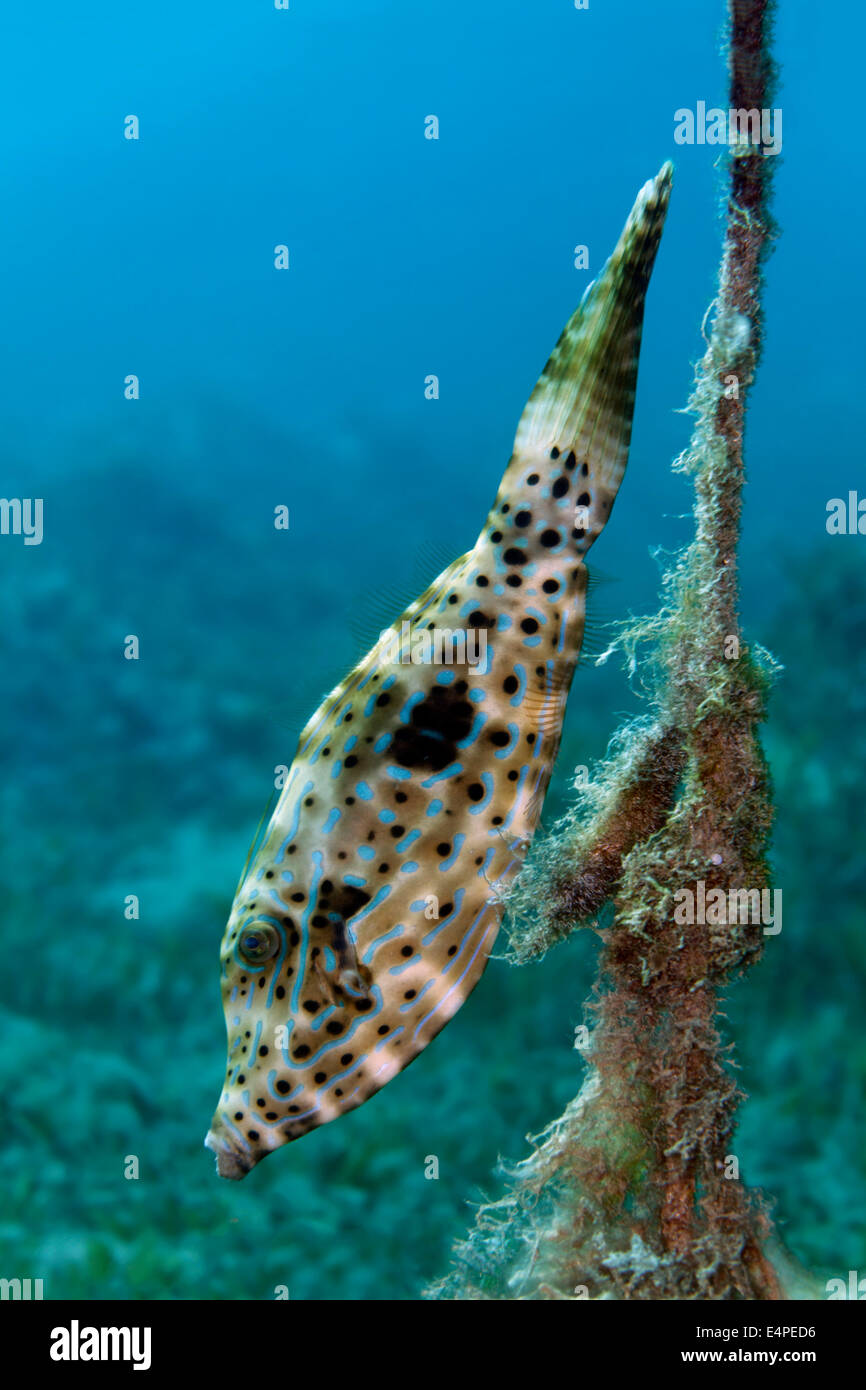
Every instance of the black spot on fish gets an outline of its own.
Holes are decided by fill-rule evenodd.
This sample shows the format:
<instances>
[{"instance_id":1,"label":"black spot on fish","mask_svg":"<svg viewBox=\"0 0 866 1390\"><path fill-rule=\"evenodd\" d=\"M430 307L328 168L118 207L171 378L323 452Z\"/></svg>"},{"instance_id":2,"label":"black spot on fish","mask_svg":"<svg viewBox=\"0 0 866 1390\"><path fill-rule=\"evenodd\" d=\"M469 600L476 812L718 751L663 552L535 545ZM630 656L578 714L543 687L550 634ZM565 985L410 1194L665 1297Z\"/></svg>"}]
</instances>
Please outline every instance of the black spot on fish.
<instances>
[{"instance_id":1,"label":"black spot on fish","mask_svg":"<svg viewBox=\"0 0 866 1390\"><path fill-rule=\"evenodd\" d=\"M393 757L398 764L411 769L428 767L434 771L440 771L457 759L456 744L467 736L471 728L473 712L470 703L460 698L466 687L466 682L458 682L454 687L436 686L425 699L412 709L410 725L401 727L395 734L392 747Z\"/></svg>"},{"instance_id":2,"label":"black spot on fish","mask_svg":"<svg viewBox=\"0 0 866 1390\"><path fill-rule=\"evenodd\" d=\"M560 476L554 483L551 490L553 498L560 498L568 492L569 488L569 482L566 477Z\"/></svg>"},{"instance_id":3,"label":"black spot on fish","mask_svg":"<svg viewBox=\"0 0 866 1390\"><path fill-rule=\"evenodd\" d=\"M496 620L481 611L476 609L469 615L468 624L469 628L484 629L490 629L494 627Z\"/></svg>"}]
</instances>

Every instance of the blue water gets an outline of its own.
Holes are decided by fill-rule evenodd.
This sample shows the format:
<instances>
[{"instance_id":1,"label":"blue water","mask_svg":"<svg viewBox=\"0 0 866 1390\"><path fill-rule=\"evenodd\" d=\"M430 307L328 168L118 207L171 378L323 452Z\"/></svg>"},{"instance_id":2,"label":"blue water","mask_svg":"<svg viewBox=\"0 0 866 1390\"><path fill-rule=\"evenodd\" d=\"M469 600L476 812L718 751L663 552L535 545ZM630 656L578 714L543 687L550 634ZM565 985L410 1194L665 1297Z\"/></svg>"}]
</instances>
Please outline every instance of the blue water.
<instances>
[{"instance_id":1,"label":"blue water","mask_svg":"<svg viewBox=\"0 0 866 1390\"><path fill-rule=\"evenodd\" d=\"M2 276L3 496L44 498L43 544L0 535L3 695L0 881L6 930L2 1052L9 1184L0 1275L44 1278L47 1297L269 1298L283 1284L294 1298L410 1298L441 1271L500 1152L516 1157L581 1083L571 1038L594 975L595 944L576 937L541 966L519 971L494 963L464 1010L427 1052L368 1106L272 1158L239 1187L218 1182L202 1144L225 1064L216 954L231 896L278 763L290 761L296 727L357 653L366 600L396 605L474 538L499 482L521 408L563 324L613 245L639 186L669 157L677 166L671 209L649 296L630 466L612 521L591 557L610 582L597 591L599 622L653 607L660 560L690 537L690 493L669 463L688 441L686 402L719 256L721 180L712 147L673 144L675 109L727 103L718 4L637 4L400 3L171 4L27 7L6 19L2 89L6 212L0 227ZM737 1145L745 1178L775 1194L787 1243L810 1266L840 1274L863 1260L864 921L861 811L866 537L827 535L826 502L865 485L863 462L864 183L856 175L863 12L788 4L777 22L784 137L773 208L783 234L767 267L765 351L749 414L742 562L744 629L784 663L765 736L778 790L776 861L787 926L730 1004L748 1100ZM578 674L547 820L567 806L569 768L601 755L622 714L641 706L620 672L588 666ZM424 1180L427 1154L440 1156L440 1181ZM140 638L140 661L122 659L127 635ZM278 504L291 511L287 533L271 525ZM123 398L127 375L140 378L140 400ZM589 247L589 270L574 269L575 245ZM274 269L276 245L289 246L290 269ZM424 399L429 373L440 377L440 399ZM123 139L127 116L139 117L140 139ZM428 115L440 118L439 140L423 138ZM128 894L140 898L140 918L123 916Z\"/></svg>"}]
</instances>

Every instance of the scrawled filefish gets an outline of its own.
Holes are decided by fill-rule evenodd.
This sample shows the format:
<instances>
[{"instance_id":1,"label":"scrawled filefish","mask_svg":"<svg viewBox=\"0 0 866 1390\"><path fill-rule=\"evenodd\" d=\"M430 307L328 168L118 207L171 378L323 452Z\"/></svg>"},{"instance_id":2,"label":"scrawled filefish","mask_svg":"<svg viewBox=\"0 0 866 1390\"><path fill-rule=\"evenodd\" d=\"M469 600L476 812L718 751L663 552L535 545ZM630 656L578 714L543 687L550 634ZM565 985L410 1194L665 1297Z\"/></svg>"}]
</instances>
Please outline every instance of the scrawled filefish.
<instances>
[{"instance_id":1,"label":"scrawled filefish","mask_svg":"<svg viewBox=\"0 0 866 1390\"><path fill-rule=\"evenodd\" d=\"M479 980L500 927L502 893L519 869L539 817L558 746L566 703L583 636L587 574L582 558L608 520L625 469L631 430L644 300L667 208L672 172L667 164L641 191L614 253L566 326L521 416L512 455L490 514L473 549L446 569L324 701L307 724L271 821L237 892L222 945L222 984L228 1035L228 1066L224 1089L205 1144L216 1153L219 1175L240 1179L267 1153L364 1102L411 1062L454 1015Z\"/></svg>"}]
</instances>

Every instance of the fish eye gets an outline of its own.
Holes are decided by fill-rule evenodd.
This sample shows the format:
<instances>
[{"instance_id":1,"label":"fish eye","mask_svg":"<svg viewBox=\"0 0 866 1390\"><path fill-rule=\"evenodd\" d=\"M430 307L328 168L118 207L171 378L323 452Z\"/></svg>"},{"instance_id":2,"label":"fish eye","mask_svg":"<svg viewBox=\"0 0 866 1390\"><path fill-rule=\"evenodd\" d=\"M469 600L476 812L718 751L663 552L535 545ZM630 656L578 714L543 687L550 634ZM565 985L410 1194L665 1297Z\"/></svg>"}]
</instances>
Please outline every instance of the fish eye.
<instances>
[{"instance_id":1,"label":"fish eye","mask_svg":"<svg viewBox=\"0 0 866 1390\"><path fill-rule=\"evenodd\" d=\"M273 957L278 951L280 942L279 933L273 925L259 923L243 931L239 943L239 950L242 957L250 963L259 964Z\"/></svg>"}]
</instances>

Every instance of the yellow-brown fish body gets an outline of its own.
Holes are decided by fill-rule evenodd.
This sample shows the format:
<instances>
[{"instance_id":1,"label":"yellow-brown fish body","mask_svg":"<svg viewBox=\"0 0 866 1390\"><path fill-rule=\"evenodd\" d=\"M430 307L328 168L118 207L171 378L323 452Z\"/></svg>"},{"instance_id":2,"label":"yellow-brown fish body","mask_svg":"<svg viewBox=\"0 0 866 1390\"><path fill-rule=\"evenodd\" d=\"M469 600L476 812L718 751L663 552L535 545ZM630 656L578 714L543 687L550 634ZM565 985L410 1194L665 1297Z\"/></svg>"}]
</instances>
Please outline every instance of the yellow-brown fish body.
<instances>
[{"instance_id":1,"label":"yellow-brown fish body","mask_svg":"<svg viewBox=\"0 0 866 1390\"><path fill-rule=\"evenodd\" d=\"M538 820L560 740L566 702L583 635L587 573L582 558L608 519L627 462L644 300L667 206L672 170L667 166L641 191L615 252L566 327L523 413L498 495L474 549L447 568L325 701L303 730L279 803L236 897L223 941L222 976L229 1054L225 1088L207 1139L222 1177L240 1178L268 1152L364 1102L416 1057L460 1007L484 970L501 922L503 893L519 870Z\"/></svg>"}]
</instances>

